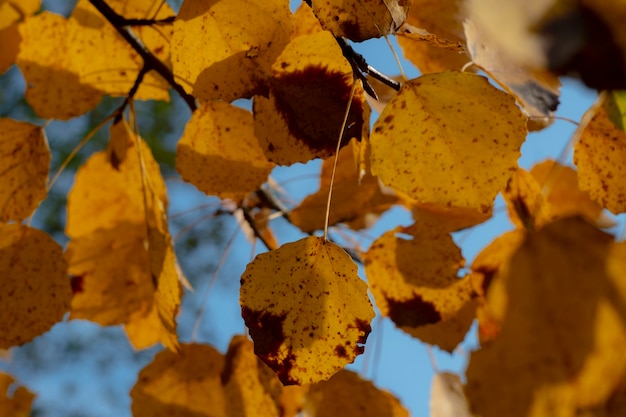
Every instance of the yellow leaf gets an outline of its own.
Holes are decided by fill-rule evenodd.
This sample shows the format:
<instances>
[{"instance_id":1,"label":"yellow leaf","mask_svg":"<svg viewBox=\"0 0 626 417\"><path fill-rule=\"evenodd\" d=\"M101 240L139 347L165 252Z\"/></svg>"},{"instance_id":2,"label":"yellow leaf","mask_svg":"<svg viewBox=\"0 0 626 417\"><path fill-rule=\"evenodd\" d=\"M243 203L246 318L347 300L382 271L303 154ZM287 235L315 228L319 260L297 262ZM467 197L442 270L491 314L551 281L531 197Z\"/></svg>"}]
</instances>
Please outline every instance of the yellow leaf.
<instances>
[{"instance_id":1,"label":"yellow leaf","mask_svg":"<svg viewBox=\"0 0 626 417\"><path fill-rule=\"evenodd\" d=\"M4 294L0 307L0 349L21 345L30 341L37 336L47 331L56 323L61 320L69 308L71 297L70 281L67 277L67 266L63 258L62 248L44 232L18 224L1 224L0 229L0 294Z\"/></svg>"},{"instance_id":2,"label":"yellow leaf","mask_svg":"<svg viewBox=\"0 0 626 417\"><path fill-rule=\"evenodd\" d=\"M548 212L548 207L545 201L540 184L537 181L530 173L522 169L518 169L510 179L502 194L506 202L509 216L513 224L517 227L523 229L533 230L549 221Z\"/></svg>"},{"instance_id":3,"label":"yellow leaf","mask_svg":"<svg viewBox=\"0 0 626 417\"><path fill-rule=\"evenodd\" d=\"M592 407L604 403L626 374L626 334L624 302L626 298L626 285L622 279L626 271L626 244L614 242L612 238L579 218L558 220L527 236L503 268L498 271L488 291L488 308L501 318L501 332L495 340L472 355L467 373L466 393L474 411L484 417L506 416L547 417L573 416L576 408Z\"/></svg>"},{"instance_id":4,"label":"yellow leaf","mask_svg":"<svg viewBox=\"0 0 626 417\"><path fill-rule=\"evenodd\" d=\"M336 36L345 37L353 41L358 42L394 33L402 25L413 0L353 0L349 1L341 0L311 0L312 11L318 18L323 28L331 32Z\"/></svg>"},{"instance_id":5,"label":"yellow leaf","mask_svg":"<svg viewBox=\"0 0 626 417\"><path fill-rule=\"evenodd\" d=\"M313 417L340 417L351 416L374 417L408 417L409 414L400 401L388 392L379 389L370 382L361 378L354 372L343 370L335 374L327 381L323 381L312 386L306 396L305 415Z\"/></svg>"},{"instance_id":6,"label":"yellow leaf","mask_svg":"<svg viewBox=\"0 0 626 417\"><path fill-rule=\"evenodd\" d=\"M292 39L298 36L307 35L323 31L319 20L314 14L311 8L303 1L294 14L294 20L293 31L291 37Z\"/></svg>"},{"instance_id":7,"label":"yellow leaf","mask_svg":"<svg viewBox=\"0 0 626 417\"><path fill-rule=\"evenodd\" d=\"M606 93L601 93L597 101L585 114L575 134L574 161L578 169L578 176L581 189L589 193L590 197L615 214L626 212L626 182L622 179L626 178L626 133L618 128L608 117L609 107Z\"/></svg>"},{"instance_id":8,"label":"yellow leaf","mask_svg":"<svg viewBox=\"0 0 626 417\"><path fill-rule=\"evenodd\" d=\"M182 292L178 270L165 215L167 207L166 189L157 164L147 146L141 141L141 149L137 148L137 139L125 122L117 122L111 128L111 138L108 151L95 154L77 172L75 184L68 197L68 219L65 233L72 238L66 253L70 273L74 275L75 296L72 302L72 317L89 319L104 325L125 324L128 337L136 348L143 348L160 341L169 348L175 350L177 346L175 318L178 313Z\"/></svg>"},{"instance_id":9,"label":"yellow leaf","mask_svg":"<svg viewBox=\"0 0 626 417\"><path fill-rule=\"evenodd\" d=\"M14 384L14 378L4 373L0 372L0 416L5 417L26 417L30 415L31 411L31 404L35 396L35 395L26 388L22 386L17 387L14 391L10 390L10 386ZM13 393L9 397L9 392Z\"/></svg>"},{"instance_id":10,"label":"yellow leaf","mask_svg":"<svg viewBox=\"0 0 626 417\"><path fill-rule=\"evenodd\" d=\"M46 184L49 172L51 156L42 128L28 123L15 121L7 118L0 118L0 181L2 185L0 189L0 221L17 220L22 220L31 215L40 202L47 194Z\"/></svg>"},{"instance_id":11,"label":"yellow leaf","mask_svg":"<svg viewBox=\"0 0 626 417\"><path fill-rule=\"evenodd\" d=\"M139 373L138 380L130 393L132 400L132 414L136 417L160 416L201 417L226 417L226 399L222 390L221 374L224 368L224 359L222 355L210 346L197 344L182 344L179 353L166 350L157 354L152 362Z\"/></svg>"},{"instance_id":12,"label":"yellow leaf","mask_svg":"<svg viewBox=\"0 0 626 417\"><path fill-rule=\"evenodd\" d=\"M45 118L68 119L88 112L98 104L102 96L102 92L90 85L82 83L69 55L75 36L74 26L66 19L58 15L47 12L43 12L39 15L27 18L19 27L19 32L22 39L20 50L17 57L17 63L23 74L27 84L25 98L39 117Z\"/></svg>"},{"instance_id":13,"label":"yellow leaf","mask_svg":"<svg viewBox=\"0 0 626 417\"><path fill-rule=\"evenodd\" d=\"M272 87L269 99L257 96L254 102L255 133L269 160L281 165L290 165L297 162L304 162L316 158L327 158L335 153L353 82L352 69L343 56L339 47L330 32L325 31L297 37L289 43L272 67L273 72ZM342 143L346 145L353 136L359 141L368 128L369 112L363 89L359 86L355 92L345 130Z\"/></svg>"},{"instance_id":14,"label":"yellow leaf","mask_svg":"<svg viewBox=\"0 0 626 417\"><path fill-rule=\"evenodd\" d=\"M327 379L362 353L367 336L371 330L370 323L375 315L368 297L366 284L358 277L356 266L347 253L339 247L318 237L307 237L270 252L258 255L247 267L241 278L240 301L245 322L255 343L255 353L276 372L283 384L304 384Z\"/></svg>"},{"instance_id":15,"label":"yellow leaf","mask_svg":"<svg viewBox=\"0 0 626 417\"><path fill-rule=\"evenodd\" d=\"M268 162L254 134L252 114L246 110L221 102L210 102L204 104L193 114L177 147L176 166L184 180L193 184L200 190L210 195L216 195L222 198L230 198L237 201L242 199L265 182L273 167L272 163Z\"/></svg>"},{"instance_id":16,"label":"yellow leaf","mask_svg":"<svg viewBox=\"0 0 626 417\"><path fill-rule=\"evenodd\" d=\"M88 0L79 0L69 20L71 38L68 42L67 58L71 63L71 67L80 77L80 82L98 89L106 94L114 96L126 96L132 87L143 64L143 59L118 33ZM169 101L169 85L154 70L147 73L134 98L142 100L158 100ZM154 51L157 57L167 64L169 56L169 38L172 30L157 31L153 28L145 27L137 31L147 49ZM152 17L158 5L154 2L145 0L129 2L122 0L108 1L108 4L126 17ZM157 19L175 15L167 3L159 5L158 13L153 16Z\"/></svg>"},{"instance_id":17,"label":"yellow leaf","mask_svg":"<svg viewBox=\"0 0 626 417\"><path fill-rule=\"evenodd\" d=\"M6 71L10 66L14 64L18 54L21 40L18 30L18 23L24 20L25 17L33 15L40 7L40 0L27 0L17 1L13 0L11 1L4 1L0 2L0 49L2 52L0 55L0 74Z\"/></svg>"},{"instance_id":18,"label":"yellow leaf","mask_svg":"<svg viewBox=\"0 0 626 417\"><path fill-rule=\"evenodd\" d=\"M34 15L33 14L40 9L40 0L4 0L0 2L0 29L4 29L21 20L26 16Z\"/></svg>"},{"instance_id":19,"label":"yellow leaf","mask_svg":"<svg viewBox=\"0 0 626 417\"><path fill-rule=\"evenodd\" d=\"M393 205L398 199L394 196L386 193L382 190L377 178L366 174L361 179L353 157L353 146L346 146L339 152L333 188L330 213L328 225L331 226L341 222L348 223L356 230L369 227L378 216ZM322 166L320 189L315 193L305 198L290 214L291 221L306 233L324 228L326 209L334 158L325 160Z\"/></svg>"},{"instance_id":20,"label":"yellow leaf","mask_svg":"<svg viewBox=\"0 0 626 417\"><path fill-rule=\"evenodd\" d=\"M450 352L462 341L474 317L475 306L472 300L474 296L470 280L457 278L457 272L464 262L459 249L454 243L449 234L416 226L408 229L396 229L386 233L375 241L365 255L364 264L370 288L381 314L390 318L399 328L427 343L434 344Z\"/></svg>"},{"instance_id":21,"label":"yellow leaf","mask_svg":"<svg viewBox=\"0 0 626 417\"><path fill-rule=\"evenodd\" d=\"M520 147L526 136L525 120L511 96L490 85L484 77L466 73L447 72L426 75L407 82L399 93L386 107L375 124L370 140L372 147L372 173L380 178L385 184L423 203L434 203L448 207L470 208L486 213L491 209L495 196L506 184L516 166Z\"/></svg>"},{"instance_id":22,"label":"yellow leaf","mask_svg":"<svg viewBox=\"0 0 626 417\"><path fill-rule=\"evenodd\" d=\"M481 223L489 219L492 214L491 210L485 213L472 209L453 207L445 207L435 204L423 204L416 201L405 196L401 196L404 205L411 210L414 221L414 223L433 228L433 230L437 229L444 233L449 233L465 229Z\"/></svg>"},{"instance_id":23,"label":"yellow leaf","mask_svg":"<svg viewBox=\"0 0 626 417\"><path fill-rule=\"evenodd\" d=\"M423 29L428 33L447 45L452 44L465 44L462 24L463 4L462 0L414 0L405 23L417 28ZM448 48L442 48L424 40L416 40L414 36L401 33L397 40L403 50L405 58L417 66L423 74L439 72L447 70L459 70L470 60L467 55Z\"/></svg>"},{"instance_id":24,"label":"yellow leaf","mask_svg":"<svg viewBox=\"0 0 626 417\"><path fill-rule=\"evenodd\" d=\"M287 3L279 0L231 0L227 1L211 0L188 0L183 3L175 21L172 42L172 58L174 72L178 78L184 80L183 85L188 92L201 99L212 100L220 99L229 102L237 98L250 97L255 94L267 94L271 65L288 42L292 31L292 17Z\"/></svg>"}]
</instances>

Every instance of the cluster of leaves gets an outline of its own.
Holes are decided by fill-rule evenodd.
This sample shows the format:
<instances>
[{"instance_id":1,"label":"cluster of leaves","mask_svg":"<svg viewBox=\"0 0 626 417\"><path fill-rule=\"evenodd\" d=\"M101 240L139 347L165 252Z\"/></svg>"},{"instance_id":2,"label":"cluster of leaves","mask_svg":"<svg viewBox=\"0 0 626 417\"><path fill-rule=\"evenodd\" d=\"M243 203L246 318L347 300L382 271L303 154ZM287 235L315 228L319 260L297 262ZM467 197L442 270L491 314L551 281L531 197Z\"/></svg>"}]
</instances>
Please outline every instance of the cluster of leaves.
<instances>
[{"instance_id":1,"label":"cluster of leaves","mask_svg":"<svg viewBox=\"0 0 626 417\"><path fill-rule=\"evenodd\" d=\"M548 126L558 101L558 75L576 72L591 88L624 89L624 64L613 65L607 76L598 76L607 53L626 63L626 35L620 27L626 8L606 3L545 1L532 11L523 1L507 1L504 10L519 22L497 37L501 28L500 3L415 0L308 1L292 14L286 0L185 0L177 14L163 2L148 0L80 0L69 18L39 11L38 1L0 1L1 72L16 62L27 82L26 99L39 118L65 120L91 111L104 96L127 97L122 106L101 124L112 120L108 149L93 154L78 170L67 203L66 235L71 239L65 250L44 232L24 224L49 190L50 154L42 126L0 118L0 349L24 345L62 319L64 314L106 325L123 325L131 344L139 350L160 342L166 347L141 373L132 393L134 415L246 415L293 416L304 408L309 415L406 416L398 400L342 368L362 353L375 313L367 293L369 288L379 312L412 336L451 352L463 339L473 321L478 320L482 347L471 355L465 387L471 412L483 416L618 416L626 412L626 246L599 229L607 225L604 208L615 214L626 212L624 94L603 90L575 133L574 161L578 171L549 160L526 172L516 165L528 131ZM207 194L221 197L269 251L256 256L241 277L240 305L253 342L235 337L225 357L207 345L178 343L175 323L186 281L177 264L167 219L167 191L156 160L137 132L133 100L167 100L171 88L183 97L193 112L178 145L175 165L182 178ZM424 75L399 83L378 73L353 51L346 39L358 42L385 35L397 35L406 55ZM287 212L267 182L273 167L324 158L320 189ZM497 194L505 198L515 230L498 237L473 262L467 274L458 277L465 261L450 234L490 219ZM386 232L367 249L345 248L314 232L343 222L355 231L369 227L372 218L399 204L411 211L415 224ZM278 212L309 237L279 246L267 219ZM33 397L19 389L11 399L0 389L0 403L22 411ZM460 69L470 61L506 90L496 88L484 77ZM229 104L238 98L253 98L252 112ZM383 108L370 133L370 101ZM600 54L599 69L590 70L585 57ZM596 37L611 43L607 50L594 51ZM367 282L358 277L356 260L364 263ZM562 29L562 19L581 27ZM586 28L601 30L585 39ZM571 30L581 34L572 45ZM2 374L2 388L12 381Z\"/></svg>"}]
</instances>

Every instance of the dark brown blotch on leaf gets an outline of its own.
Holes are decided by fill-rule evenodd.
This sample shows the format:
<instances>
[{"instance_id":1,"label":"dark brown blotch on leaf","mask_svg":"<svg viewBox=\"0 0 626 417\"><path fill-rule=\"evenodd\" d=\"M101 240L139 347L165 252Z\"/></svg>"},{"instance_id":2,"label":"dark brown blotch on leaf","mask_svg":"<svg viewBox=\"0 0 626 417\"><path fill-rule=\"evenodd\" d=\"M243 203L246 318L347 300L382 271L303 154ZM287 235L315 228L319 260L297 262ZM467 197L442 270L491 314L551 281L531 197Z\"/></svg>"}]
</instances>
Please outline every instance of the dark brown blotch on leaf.
<instances>
[{"instance_id":1,"label":"dark brown blotch on leaf","mask_svg":"<svg viewBox=\"0 0 626 417\"><path fill-rule=\"evenodd\" d=\"M388 315L395 324L400 327L409 327L413 328L426 325L440 322L442 319L441 315L432 303L423 300L421 296L415 295L412 299L401 301L391 299L387 299L389 310Z\"/></svg>"}]
</instances>

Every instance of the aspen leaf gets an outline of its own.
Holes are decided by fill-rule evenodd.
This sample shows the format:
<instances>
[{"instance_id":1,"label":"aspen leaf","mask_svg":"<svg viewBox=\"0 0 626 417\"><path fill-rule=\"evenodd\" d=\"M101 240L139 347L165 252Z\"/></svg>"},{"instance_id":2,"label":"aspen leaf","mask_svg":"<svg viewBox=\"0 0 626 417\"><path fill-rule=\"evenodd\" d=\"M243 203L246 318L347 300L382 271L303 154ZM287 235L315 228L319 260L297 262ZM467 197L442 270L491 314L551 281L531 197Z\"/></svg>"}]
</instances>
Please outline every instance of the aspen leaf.
<instances>
[{"instance_id":1,"label":"aspen leaf","mask_svg":"<svg viewBox=\"0 0 626 417\"><path fill-rule=\"evenodd\" d=\"M111 128L111 138L108 150L94 154L77 172L75 184L68 197L68 219L65 233L72 238L66 253L70 272L73 276L74 292L71 317L92 320L104 325L125 324L128 337L136 348L144 348L160 341L169 348L177 349L175 318L178 312L182 291L179 281L180 277L165 217L167 200L164 181L148 147L141 141L141 150L137 150L137 139L125 122L117 122Z\"/></svg>"},{"instance_id":2,"label":"aspen leaf","mask_svg":"<svg viewBox=\"0 0 626 417\"><path fill-rule=\"evenodd\" d=\"M294 22L293 31L291 37L292 39L299 36L313 34L324 30L321 26L319 19L314 14L311 8L303 1L294 14Z\"/></svg>"},{"instance_id":3,"label":"aspen leaf","mask_svg":"<svg viewBox=\"0 0 626 417\"><path fill-rule=\"evenodd\" d=\"M435 204L423 204L401 195L403 204L410 209L415 223L446 233L454 232L477 225L485 221L491 217L492 212L483 213L477 210L452 207L446 207Z\"/></svg>"},{"instance_id":4,"label":"aspen leaf","mask_svg":"<svg viewBox=\"0 0 626 417\"><path fill-rule=\"evenodd\" d=\"M534 233L528 234L506 263L497 273L487 295L488 309L501 319L501 332L494 341L472 354L467 373L466 393L474 412L484 417L507 416L515 417L572 416L576 408L596 406L606 401L626 373L626 310L625 306L626 288L622 278L626 270L626 244L614 242L611 236L600 231L579 218L567 218L550 223Z\"/></svg>"},{"instance_id":5,"label":"aspen leaf","mask_svg":"<svg viewBox=\"0 0 626 417\"><path fill-rule=\"evenodd\" d=\"M470 208L485 213L491 209L495 196L506 184L516 166L520 147L526 136L525 121L511 96L490 85L484 77L466 73L446 72L437 74L429 74L406 82L398 95L389 103L375 124L370 140L372 148L372 173L380 178L383 183L423 203L434 203L448 207Z\"/></svg>"},{"instance_id":6,"label":"aspen leaf","mask_svg":"<svg viewBox=\"0 0 626 417\"><path fill-rule=\"evenodd\" d=\"M394 196L389 194L382 190L377 178L371 175L365 174L361 179L354 160L353 146L346 146L340 152L337 158L337 166L335 174L329 220L327 225L331 226L341 222L347 223L354 229L360 229L369 227L373 219L393 205L398 199ZM308 233L324 228L326 207L334 161L332 157L323 162L322 168L320 187L316 193L305 198L290 214L291 221L303 231Z\"/></svg>"},{"instance_id":7,"label":"aspen leaf","mask_svg":"<svg viewBox=\"0 0 626 417\"><path fill-rule=\"evenodd\" d=\"M291 41L272 66L273 76L269 99L255 96L254 107L255 132L264 151L270 160L280 165L290 165L297 162L304 162L316 158L327 158L335 153L353 82L352 70L331 34L325 31L308 35L299 36ZM358 87L353 98L342 143L346 145L353 136L359 140L368 127L369 111L363 89Z\"/></svg>"},{"instance_id":8,"label":"aspen leaf","mask_svg":"<svg viewBox=\"0 0 626 417\"><path fill-rule=\"evenodd\" d=\"M22 220L31 215L40 202L47 194L46 182L48 177L51 155L42 128L28 123L15 121L7 118L0 118L0 184L0 221L17 220Z\"/></svg>"},{"instance_id":9,"label":"aspen leaf","mask_svg":"<svg viewBox=\"0 0 626 417\"><path fill-rule=\"evenodd\" d=\"M626 184L623 180L626 176L626 133L618 128L610 119L608 115L607 93L602 93L596 102L585 114L574 136L576 141L574 147L574 162L578 169L578 176L581 189L589 193L591 198L615 214L626 212Z\"/></svg>"},{"instance_id":10,"label":"aspen leaf","mask_svg":"<svg viewBox=\"0 0 626 417\"><path fill-rule=\"evenodd\" d=\"M4 373L0 372L0 408L3 417L25 417L30 415L32 402L35 397L35 395L26 388L22 386L17 387L9 397L10 388L14 383L14 378Z\"/></svg>"},{"instance_id":11,"label":"aspen leaf","mask_svg":"<svg viewBox=\"0 0 626 417\"><path fill-rule=\"evenodd\" d=\"M353 0L349 1L341 0L312 0L310 4L314 13L318 18L323 28L331 32L336 36L344 37L356 42L360 42L368 39L381 37L390 34L394 34L406 19L406 15L413 0Z\"/></svg>"},{"instance_id":12,"label":"aspen leaf","mask_svg":"<svg viewBox=\"0 0 626 417\"><path fill-rule=\"evenodd\" d=\"M0 229L0 294L5 294L1 297L0 308L0 348L3 349L24 344L47 331L56 323L61 320L69 308L71 297L70 282L67 277L67 265L63 259L62 249L47 233L18 224L1 224Z\"/></svg>"},{"instance_id":13,"label":"aspen leaf","mask_svg":"<svg viewBox=\"0 0 626 417\"><path fill-rule=\"evenodd\" d=\"M543 225L549 220L548 213L548 207L543 194L541 186L533 176L528 172L522 169L518 169L510 179L502 194L506 202L509 215L509 217L514 225L519 228L532 230Z\"/></svg>"},{"instance_id":14,"label":"aspen leaf","mask_svg":"<svg viewBox=\"0 0 626 417\"><path fill-rule=\"evenodd\" d=\"M99 102L103 93L98 89L81 81L78 73L68 55L74 36L74 26L66 19L58 15L47 12L27 18L19 27L19 32L22 40L17 58L17 63L23 74L27 84L25 98L39 117L43 118L68 119L85 113L93 109Z\"/></svg>"},{"instance_id":15,"label":"aspen leaf","mask_svg":"<svg viewBox=\"0 0 626 417\"><path fill-rule=\"evenodd\" d=\"M273 251L259 255L249 264L241 278L240 300L243 317L253 339L255 352L267 365L275 371L283 384L305 384L327 379L363 352L366 339L371 330L370 323L375 315L368 297L366 284L358 277L356 266L345 251L339 247L318 237L308 237L292 243L288 243Z\"/></svg>"},{"instance_id":16,"label":"aspen leaf","mask_svg":"<svg viewBox=\"0 0 626 417\"><path fill-rule=\"evenodd\" d=\"M402 330L427 343L434 344L450 352L462 341L474 317L475 306L472 300L474 296L470 280L457 278L457 272L464 262L459 249L454 243L450 235L420 227L414 227L407 229L398 228L386 233L375 241L365 255L365 270L371 290L377 305L383 315L388 317Z\"/></svg>"},{"instance_id":17,"label":"aspen leaf","mask_svg":"<svg viewBox=\"0 0 626 417\"><path fill-rule=\"evenodd\" d=\"M240 200L265 182L273 167L272 163L268 162L254 134L252 114L246 110L221 102L204 104L193 114L177 147L176 166L184 180L190 182L207 194L235 200Z\"/></svg>"},{"instance_id":18,"label":"aspen leaf","mask_svg":"<svg viewBox=\"0 0 626 417\"><path fill-rule=\"evenodd\" d=\"M388 392L379 389L369 381L363 379L356 373L346 370L341 370L326 381L320 382L312 386L306 396L305 415L312 417L337 417L352 416L375 417L408 417L409 414L400 401Z\"/></svg>"},{"instance_id":19,"label":"aspen leaf","mask_svg":"<svg viewBox=\"0 0 626 417\"><path fill-rule=\"evenodd\" d=\"M0 54L0 74L6 71L10 66L14 64L18 53L21 40L18 30L18 25L26 16L30 16L40 9L40 0L26 0L24 1L4 1L0 2L0 50L2 50L2 54Z\"/></svg>"},{"instance_id":20,"label":"aspen leaf","mask_svg":"<svg viewBox=\"0 0 626 417\"><path fill-rule=\"evenodd\" d=\"M412 35L402 27L398 34L398 43L402 48L405 58L418 67L423 74L452 70L460 70L469 60L466 54L460 52L458 46L465 44L465 38L463 33L462 20L463 13L461 0L414 0L406 21L407 26L424 30L424 36ZM450 46L457 46L456 50Z\"/></svg>"},{"instance_id":21,"label":"aspen leaf","mask_svg":"<svg viewBox=\"0 0 626 417\"><path fill-rule=\"evenodd\" d=\"M72 67L80 76L80 81L112 96L126 96L132 87L143 64L143 59L118 33L88 0L79 0L70 17L71 36L67 56L71 61ZM129 2L125 0L107 1L109 6L126 18L151 17L158 19L175 15L167 3L161 4L146 0ZM136 28L136 35L140 37L145 47L164 63L169 65L169 41L172 31L171 27L157 30L151 27ZM141 100L158 100L169 101L169 85L153 70L146 74L134 97Z\"/></svg>"},{"instance_id":22,"label":"aspen leaf","mask_svg":"<svg viewBox=\"0 0 626 417\"><path fill-rule=\"evenodd\" d=\"M552 116L559 103L559 94L560 82L557 76L546 71L534 70L523 67L510 58L497 41L487 36L484 30L476 25L473 21L466 19L463 23L469 51L473 64L481 68L494 80L517 99L523 110L529 116L528 125L530 131L539 130L546 127L552 123Z\"/></svg>"},{"instance_id":23,"label":"aspen leaf","mask_svg":"<svg viewBox=\"0 0 626 417\"><path fill-rule=\"evenodd\" d=\"M226 399L223 394L221 375L224 368L224 357L213 348L207 345L193 344L182 344L178 353L167 350L158 353L152 362L139 373L138 381L132 389L130 394L132 399L132 412L134 417L161 416L200 417L226 417Z\"/></svg>"},{"instance_id":24,"label":"aspen leaf","mask_svg":"<svg viewBox=\"0 0 626 417\"><path fill-rule=\"evenodd\" d=\"M612 122L622 131L626 131L626 90L619 90L607 92L607 103L606 107L608 115Z\"/></svg>"},{"instance_id":25,"label":"aspen leaf","mask_svg":"<svg viewBox=\"0 0 626 417\"><path fill-rule=\"evenodd\" d=\"M267 94L271 65L289 41L292 29L292 17L287 3L277 0L231 0L227 1L211 0L188 0L183 3L175 21L172 42L172 55L174 74L187 82L182 84L188 92L201 99L231 101L237 98L248 98L256 94Z\"/></svg>"}]
</instances>

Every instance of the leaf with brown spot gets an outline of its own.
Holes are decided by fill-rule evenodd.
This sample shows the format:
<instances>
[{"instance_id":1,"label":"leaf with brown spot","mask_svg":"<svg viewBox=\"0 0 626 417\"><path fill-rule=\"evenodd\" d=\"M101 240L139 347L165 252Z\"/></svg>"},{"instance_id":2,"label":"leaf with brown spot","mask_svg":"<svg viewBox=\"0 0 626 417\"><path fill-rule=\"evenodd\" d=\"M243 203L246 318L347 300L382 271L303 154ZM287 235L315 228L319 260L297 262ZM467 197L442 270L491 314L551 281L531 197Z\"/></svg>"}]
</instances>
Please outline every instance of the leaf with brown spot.
<instances>
[{"instance_id":1,"label":"leaf with brown spot","mask_svg":"<svg viewBox=\"0 0 626 417\"><path fill-rule=\"evenodd\" d=\"M487 294L489 312L501 322L501 331L495 340L472 354L467 372L466 392L473 412L485 417L546 417L575 415L576 408L594 407L605 402L626 374L626 325L626 286L622 278L626 272L626 244L614 242L613 237L600 231L580 218L575 217L554 221L534 233L529 233L506 263L506 267L499 267Z\"/></svg>"},{"instance_id":2,"label":"leaf with brown spot","mask_svg":"<svg viewBox=\"0 0 626 417\"><path fill-rule=\"evenodd\" d=\"M426 75L406 82L397 96L391 100L375 124L370 138L372 173L378 176L384 184L422 203L434 203L441 206L471 209L484 213L488 213L498 192L505 186L516 166L521 146L526 136L525 120L512 97L490 85L484 77L466 73L446 72Z\"/></svg>"},{"instance_id":3,"label":"leaf with brown spot","mask_svg":"<svg viewBox=\"0 0 626 417\"><path fill-rule=\"evenodd\" d=\"M610 109L607 93L601 93L596 102L584 115L580 124L574 135L574 162L577 166L579 183L582 190L588 192L590 197L615 214L626 212L626 162L626 133L617 127L609 118Z\"/></svg>"},{"instance_id":4,"label":"leaf with brown spot","mask_svg":"<svg viewBox=\"0 0 626 417\"><path fill-rule=\"evenodd\" d=\"M292 17L287 3L279 0L231 0L227 1L211 0L188 0L183 3L175 21L172 42L172 53L173 69L176 76L185 81L182 85L190 93L203 100L223 100L229 102L237 98L248 98L256 94L267 94L272 64L288 42L292 31Z\"/></svg>"},{"instance_id":5,"label":"leaf with brown spot","mask_svg":"<svg viewBox=\"0 0 626 417\"><path fill-rule=\"evenodd\" d=\"M177 146L176 167L184 180L189 182L205 193L239 201L266 181L274 165L267 160L254 133L252 113L224 102L209 102L203 104L193 113Z\"/></svg>"},{"instance_id":6,"label":"leaf with brown spot","mask_svg":"<svg viewBox=\"0 0 626 417\"><path fill-rule=\"evenodd\" d=\"M335 374L327 381L320 382L312 386L306 396L305 415L312 417L340 417L351 416L374 417L406 417L410 415L397 398L388 392L377 388L373 383L362 378L352 371L342 370Z\"/></svg>"},{"instance_id":7,"label":"leaf with brown spot","mask_svg":"<svg viewBox=\"0 0 626 417\"><path fill-rule=\"evenodd\" d=\"M255 345L255 353L276 372L283 384L305 384L327 379L363 352L363 345L371 330L370 323L375 315L368 297L366 284L358 277L356 266L347 253L339 247L318 237L308 237L292 243L285 244L278 249L259 255L249 264L241 278L240 302L242 307L242 314Z\"/></svg>"},{"instance_id":8,"label":"leaf with brown spot","mask_svg":"<svg viewBox=\"0 0 626 417\"><path fill-rule=\"evenodd\" d=\"M255 97L254 106L255 133L269 160L281 165L290 165L297 162L304 162L316 158L327 158L334 155L353 83L352 69L343 56L341 50L330 33L325 31L307 35L299 36L292 40L272 66L273 76L269 98ZM369 110L363 89L359 86L355 91L342 142L345 146L353 138L360 140L364 133L368 131Z\"/></svg>"},{"instance_id":9,"label":"leaf with brown spot","mask_svg":"<svg viewBox=\"0 0 626 417\"><path fill-rule=\"evenodd\" d=\"M450 352L462 341L474 317L475 305L473 301L474 295L469 278L458 279L457 275L459 268L463 266L464 262L459 249L448 234L436 229L425 228L420 225L405 229L399 228L386 233L375 241L365 255L365 269L371 291L378 307L383 315L389 317L399 328L427 343L434 344Z\"/></svg>"},{"instance_id":10,"label":"leaf with brown spot","mask_svg":"<svg viewBox=\"0 0 626 417\"><path fill-rule=\"evenodd\" d=\"M311 0L312 11L318 18L323 28L333 33L333 35L347 38L353 41L358 42L395 33L405 20L408 11L413 1L409 0L328 0Z\"/></svg>"},{"instance_id":11,"label":"leaf with brown spot","mask_svg":"<svg viewBox=\"0 0 626 417\"><path fill-rule=\"evenodd\" d=\"M63 316L69 309L72 295L70 282L67 276L67 265L63 258L62 248L46 233L20 224L0 224L0 349L23 345L47 331L56 323L62 320Z\"/></svg>"},{"instance_id":12,"label":"leaf with brown spot","mask_svg":"<svg viewBox=\"0 0 626 417\"><path fill-rule=\"evenodd\" d=\"M39 204L47 196L47 188L46 183L48 178L51 156L42 127L6 118L0 118L0 184L0 221L16 220L20 221L30 216Z\"/></svg>"}]
</instances>

